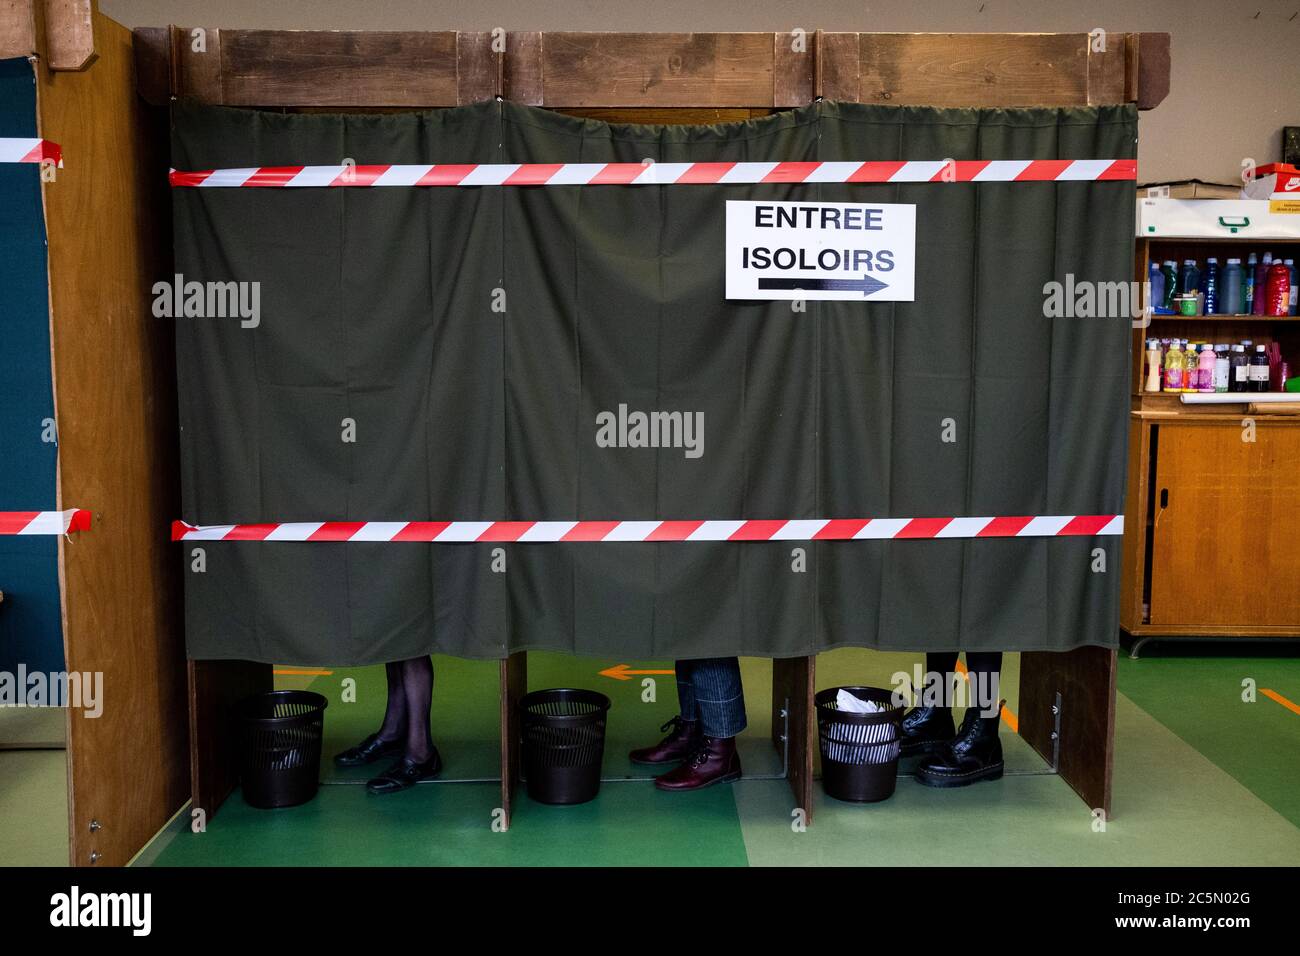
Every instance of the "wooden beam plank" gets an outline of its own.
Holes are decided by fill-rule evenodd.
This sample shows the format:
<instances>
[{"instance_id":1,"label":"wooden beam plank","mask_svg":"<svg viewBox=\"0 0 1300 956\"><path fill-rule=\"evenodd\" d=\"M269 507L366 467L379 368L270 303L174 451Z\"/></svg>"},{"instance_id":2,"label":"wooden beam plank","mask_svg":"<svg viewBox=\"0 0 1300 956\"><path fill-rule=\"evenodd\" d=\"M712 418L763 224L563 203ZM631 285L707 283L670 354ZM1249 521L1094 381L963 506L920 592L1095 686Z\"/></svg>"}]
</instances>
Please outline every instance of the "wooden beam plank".
<instances>
[{"instance_id":1,"label":"wooden beam plank","mask_svg":"<svg viewBox=\"0 0 1300 956\"><path fill-rule=\"evenodd\" d=\"M1127 34L1104 33L1087 37L1087 97L1089 105L1121 104L1127 101Z\"/></svg>"},{"instance_id":2,"label":"wooden beam plank","mask_svg":"<svg viewBox=\"0 0 1300 956\"><path fill-rule=\"evenodd\" d=\"M418 107L449 106L458 104L457 39L456 32L361 32L220 30L219 39L221 101L228 106L333 106Z\"/></svg>"},{"instance_id":3,"label":"wooden beam plank","mask_svg":"<svg viewBox=\"0 0 1300 956\"><path fill-rule=\"evenodd\" d=\"M169 29L164 27L143 27L132 30L132 40L136 71L137 93L148 103L155 106L166 105L171 95L171 55Z\"/></svg>"},{"instance_id":4,"label":"wooden beam plank","mask_svg":"<svg viewBox=\"0 0 1300 956\"><path fill-rule=\"evenodd\" d=\"M96 58L94 23L95 5L94 0L44 0L45 12L45 58L50 70L75 72L85 70Z\"/></svg>"},{"instance_id":5,"label":"wooden beam plank","mask_svg":"<svg viewBox=\"0 0 1300 956\"><path fill-rule=\"evenodd\" d=\"M503 96L511 101L528 105L540 106L543 101L544 72L543 67L543 35L540 31L507 33L504 71Z\"/></svg>"},{"instance_id":6,"label":"wooden beam plank","mask_svg":"<svg viewBox=\"0 0 1300 956\"><path fill-rule=\"evenodd\" d=\"M1155 108L1168 96L1170 88L1171 55L1169 34L1144 32L1137 35L1136 57L1137 87L1136 101L1139 109L1144 110Z\"/></svg>"},{"instance_id":7,"label":"wooden beam plank","mask_svg":"<svg viewBox=\"0 0 1300 956\"><path fill-rule=\"evenodd\" d=\"M816 35L799 30L798 32L777 32L773 34L773 75L772 106L779 109L804 106L813 100Z\"/></svg>"},{"instance_id":8,"label":"wooden beam plank","mask_svg":"<svg viewBox=\"0 0 1300 956\"><path fill-rule=\"evenodd\" d=\"M38 3L43 9L43 0L0 0L0 59L31 56L38 52L38 24L37 17Z\"/></svg>"},{"instance_id":9,"label":"wooden beam plank","mask_svg":"<svg viewBox=\"0 0 1300 956\"><path fill-rule=\"evenodd\" d=\"M1091 50L1087 34L873 34L817 32L803 38L808 52L794 49L794 33L621 33L523 32L506 34L504 53L492 49L491 33L403 33L255 31L172 28L173 94L225 105L370 109L448 106L500 95L517 102L559 109L766 109L798 106L817 98L868 103L973 107L1064 106L1137 101L1148 109L1167 95L1169 72L1168 34L1111 34L1104 50ZM157 76L157 66L141 73L142 89ZM139 42L155 43L156 31L139 30Z\"/></svg>"},{"instance_id":10,"label":"wooden beam plank","mask_svg":"<svg viewBox=\"0 0 1300 956\"><path fill-rule=\"evenodd\" d=\"M171 26L169 30L171 81L173 95L206 103L227 104L223 84L222 31L212 28Z\"/></svg>"},{"instance_id":11,"label":"wooden beam plank","mask_svg":"<svg viewBox=\"0 0 1300 956\"><path fill-rule=\"evenodd\" d=\"M494 38L490 32L462 32L456 34L457 80L457 102L461 105L471 104L494 98L503 93L503 77L504 49L493 50Z\"/></svg>"},{"instance_id":12,"label":"wooden beam plank","mask_svg":"<svg viewBox=\"0 0 1300 956\"><path fill-rule=\"evenodd\" d=\"M1088 101L1087 34L860 34L861 102L895 105L918 105L964 107L1009 107L1086 105Z\"/></svg>"},{"instance_id":13,"label":"wooden beam plank","mask_svg":"<svg viewBox=\"0 0 1300 956\"><path fill-rule=\"evenodd\" d=\"M543 47L543 106L559 108L593 106L616 107L710 107L771 106L773 93L773 43L771 33L627 33L619 34L547 32Z\"/></svg>"}]
</instances>

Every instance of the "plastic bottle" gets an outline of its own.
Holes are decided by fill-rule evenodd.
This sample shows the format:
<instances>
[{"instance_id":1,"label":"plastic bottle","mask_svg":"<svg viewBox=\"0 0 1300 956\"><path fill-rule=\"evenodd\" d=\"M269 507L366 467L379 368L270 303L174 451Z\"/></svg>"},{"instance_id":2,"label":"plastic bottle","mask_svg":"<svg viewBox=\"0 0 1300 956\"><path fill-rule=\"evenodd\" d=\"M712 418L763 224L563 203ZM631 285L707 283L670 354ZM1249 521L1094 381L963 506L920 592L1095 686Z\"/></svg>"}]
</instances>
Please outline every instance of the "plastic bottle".
<instances>
[{"instance_id":1,"label":"plastic bottle","mask_svg":"<svg viewBox=\"0 0 1300 956\"><path fill-rule=\"evenodd\" d=\"M1212 344L1206 344L1201 347L1198 359L1197 391L1202 393L1215 392L1215 381L1216 359Z\"/></svg>"},{"instance_id":2,"label":"plastic bottle","mask_svg":"<svg viewBox=\"0 0 1300 956\"><path fill-rule=\"evenodd\" d=\"M1271 265L1267 273L1264 314L1268 316L1287 316L1290 306L1290 271L1282 260L1276 260Z\"/></svg>"},{"instance_id":3,"label":"plastic bottle","mask_svg":"<svg viewBox=\"0 0 1300 956\"><path fill-rule=\"evenodd\" d=\"M1231 369L1229 346L1222 344L1214 345L1214 354L1215 358L1213 378L1213 391L1217 393L1228 392Z\"/></svg>"},{"instance_id":4,"label":"plastic bottle","mask_svg":"<svg viewBox=\"0 0 1300 956\"><path fill-rule=\"evenodd\" d=\"M1200 274L1195 259L1185 259L1179 272L1178 291L1184 293L1195 293L1199 292Z\"/></svg>"},{"instance_id":5,"label":"plastic bottle","mask_svg":"<svg viewBox=\"0 0 1300 956\"><path fill-rule=\"evenodd\" d=\"M1255 284L1255 276L1258 263L1256 254L1252 252L1248 257L1243 270L1243 307L1239 314L1251 314L1252 312Z\"/></svg>"},{"instance_id":6,"label":"plastic bottle","mask_svg":"<svg viewBox=\"0 0 1300 956\"><path fill-rule=\"evenodd\" d=\"M1183 344L1184 363L1183 392L1199 392L1199 344L1193 344L1185 340Z\"/></svg>"},{"instance_id":7,"label":"plastic bottle","mask_svg":"<svg viewBox=\"0 0 1300 956\"><path fill-rule=\"evenodd\" d=\"M1264 315L1266 304L1266 288L1268 272L1272 264L1272 252L1265 252L1262 259L1255 265L1253 290L1250 313L1254 315Z\"/></svg>"},{"instance_id":8,"label":"plastic bottle","mask_svg":"<svg viewBox=\"0 0 1300 956\"><path fill-rule=\"evenodd\" d=\"M1248 377L1249 391L1262 393L1269 391L1269 362L1266 353L1266 345L1257 345L1251 357Z\"/></svg>"},{"instance_id":9,"label":"plastic bottle","mask_svg":"<svg viewBox=\"0 0 1300 956\"><path fill-rule=\"evenodd\" d=\"M1176 264L1173 260L1166 260L1161 268L1164 275L1164 294L1160 304L1162 308L1171 312L1173 308L1173 297L1178 290L1178 276Z\"/></svg>"},{"instance_id":10,"label":"plastic bottle","mask_svg":"<svg viewBox=\"0 0 1300 956\"><path fill-rule=\"evenodd\" d=\"M1212 257L1207 259L1206 268L1201 275L1201 287L1204 297L1204 315L1218 314L1219 270L1217 258Z\"/></svg>"},{"instance_id":11,"label":"plastic bottle","mask_svg":"<svg viewBox=\"0 0 1300 956\"><path fill-rule=\"evenodd\" d=\"M1244 345L1238 344L1232 346L1230 361L1231 372L1228 391L1233 392L1245 392L1248 388L1248 373L1249 361Z\"/></svg>"},{"instance_id":12,"label":"plastic bottle","mask_svg":"<svg viewBox=\"0 0 1300 956\"><path fill-rule=\"evenodd\" d=\"M1171 343L1170 347L1165 356L1164 373L1165 371L1164 390L1170 392L1179 392L1183 391L1184 357L1178 339L1174 339Z\"/></svg>"},{"instance_id":13,"label":"plastic bottle","mask_svg":"<svg viewBox=\"0 0 1300 956\"><path fill-rule=\"evenodd\" d=\"M1242 273L1241 262L1239 258L1229 258L1226 265L1221 274L1217 298L1218 314L1241 314L1243 310L1242 305Z\"/></svg>"},{"instance_id":14,"label":"plastic bottle","mask_svg":"<svg viewBox=\"0 0 1300 956\"><path fill-rule=\"evenodd\" d=\"M1146 369L1144 392L1160 392L1162 385L1162 377L1163 357L1159 339L1146 339L1145 365Z\"/></svg>"},{"instance_id":15,"label":"plastic bottle","mask_svg":"<svg viewBox=\"0 0 1300 956\"><path fill-rule=\"evenodd\" d=\"M1149 262L1148 279L1148 303L1154 308L1163 306L1165 278L1158 263L1153 260Z\"/></svg>"},{"instance_id":16,"label":"plastic bottle","mask_svg":"<svg viewBox=\"0 0 1300 956\"><path fill-rule=\"evenodd\" d=\"M1294 259L1287 259L1283 260L1289 271L1290 289L1288 315L1295 316L1298 314L1298 307L1300 307L1300 287L1297 286Z\"/></svg>"}]
</instances>

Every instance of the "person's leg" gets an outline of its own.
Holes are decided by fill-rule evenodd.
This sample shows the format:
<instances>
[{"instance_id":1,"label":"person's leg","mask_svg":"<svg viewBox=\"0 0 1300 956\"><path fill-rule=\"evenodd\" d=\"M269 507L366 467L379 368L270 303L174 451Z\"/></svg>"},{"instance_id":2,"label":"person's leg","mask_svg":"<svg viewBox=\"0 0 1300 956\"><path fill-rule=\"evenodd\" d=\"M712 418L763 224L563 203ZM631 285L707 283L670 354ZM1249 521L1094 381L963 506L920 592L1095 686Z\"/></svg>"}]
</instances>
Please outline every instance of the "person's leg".
<instances>
[{"instance_id":1,"label":"person's leg","mask_svg":"<svg viewBox=\"0 0 1300 956\"><path fill-rule=\"evenodd\" d=\"M387 699L384 717L379 730L363 739L360 744L349 748L334 756L335 763L340 766L360 766L384 757L399 754L404 750L407 718L406 698L402 681L402 662L390 662L385 665L387 688Z\"/></svg>"},{"instance_id":2,"label":"person's leg","mask_svg":"<svg viewBox=\"0 0 1300 956\"><path fill-rule=\"evenodd\" d=\"M967 652L968 704L962 723L954 739L940 752L924 761L916 770L915 779L922 784L935 787L960 787L983 780L999 779L1002 775L1004 766L999 734L1001 702L999 692L1001 654L996 652Z\"/></svg>"},{"instance_id":3,"label":"person's leg","mask_svg":"<svg viewBox=\"0 0 1300 956\"><path fill-rule=\"evenodd\" d=\"M407 717L407 705L402 678L403 662L388 662L385 666L388 696L384 718L377 736L383 741L401 741L405 736Z\"/></svg>"},{"instance_id":4,"label":"person's leg","mask_svg":"<svg viewBox=\"0 0 1300 956\"><path fill-rule=\"evenodd\" d=\"M675 665L676 683L679 701L679 714L660 727L661 732L667 731L668 735L657 744L629 752L629 758L633 763L654 765L680 761L691 755L699 746L701 734L692 679L695 661L677 661Z\"/></svg>"},{"instance_id":5,"label":"person's leg","mask_svg":"<svg viewBox=\"0 0 1300 956\"><path fill-rule=\"evenodd\" d=\"M926 654L926 670L922 687L917 689L918 699L915 706L904 715L900 729L900 755L905 757L938 752L954 737L955 729L952 713L951 687L958 656L957 652L931 652Z\"/></svg>"},{"instance_id":6,"label":"person's leg","mask_svg":"<svg viewBox=\"0 0 1300 956\"><path fill-rule=\"evenodd\" d=\"M383 794L404 790L424 779L436 776L441 770L441 760L437 749L432 743L429 723L433 681L432 661L427 655L403 661L400 665L401 684L406 706L406 722L403 735L404 753L392 766L366 784L370 793Z\"/></svg>"},{"instance_id":7,"label":"person's leg","mask_svg":"<svg viewBox=\"0 0 1300 956\"><path fill-rule=\"evenodd\" d=\"M692 661L690 680L695 707L702 733L698 749L677 768L656 779L656 787L667 790L694 790L715 783L732 781L741 778L741 769L734 738L746 727L746 716L738 658L715 658Z\"/></svg>"},{"instance_id":8,"label":"person's leg","mask_svg":"<svg viewBox=\"0 0 1300 956\"><path fill-rule=\"evenodd\" d=\"M971 695L969 699L970 703L981 711L982 717L997 716L1000 699L1000 673L1002 666L1002 652L966 652L966 659Z\"/></svg>"},{"instance_id":9,"label":"person's leg","mask_svg":"<svg viewBox=\"0 0 1300 956\"><path fill-rule=\"evenodd\" d=\"M405 756L416 763L423 763L429 760L434 750L431 738L430 717L433 677L432 658L424 656L402 661L402 684L407 706L405 734Z\"/></svg>"}]
</instances>

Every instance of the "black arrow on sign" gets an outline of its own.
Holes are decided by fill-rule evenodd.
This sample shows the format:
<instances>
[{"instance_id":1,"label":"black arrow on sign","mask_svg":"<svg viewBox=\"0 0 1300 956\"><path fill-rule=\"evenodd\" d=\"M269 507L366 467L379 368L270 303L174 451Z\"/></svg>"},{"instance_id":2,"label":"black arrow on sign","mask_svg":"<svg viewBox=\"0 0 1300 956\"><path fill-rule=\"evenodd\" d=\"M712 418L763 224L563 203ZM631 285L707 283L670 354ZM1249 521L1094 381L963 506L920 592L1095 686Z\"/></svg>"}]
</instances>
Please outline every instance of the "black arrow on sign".
<instances>
[{"instance_id":1,"label":"black arrow on sign","mask_svg":"<svg viewBox=\"0 0 1300 956\"><path fill-rule=\"evenodd\" d=\"M864 276L853 279L780 278L759 277L758 288L764 290L846 291L861 291L865 297L887 287L887 284L870 276Z\"/></svg>"}]
</instances>

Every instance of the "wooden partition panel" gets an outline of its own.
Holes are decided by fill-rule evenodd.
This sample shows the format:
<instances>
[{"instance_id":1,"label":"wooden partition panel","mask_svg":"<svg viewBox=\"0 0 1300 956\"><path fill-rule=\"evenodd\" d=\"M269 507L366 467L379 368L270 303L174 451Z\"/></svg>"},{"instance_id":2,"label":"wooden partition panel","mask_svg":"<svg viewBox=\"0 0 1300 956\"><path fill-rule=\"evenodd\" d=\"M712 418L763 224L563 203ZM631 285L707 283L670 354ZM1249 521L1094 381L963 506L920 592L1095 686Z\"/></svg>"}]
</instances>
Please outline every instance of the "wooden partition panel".
<instances>
[{"instance_id":1,"label":"wooden partition panel","mask_svg":"<svg viewBox=\"0 0 1300 956\"><path fill-rule=\"evenodd\" d=\"M1058 754L1058 773L1092 809L1102 809L1109 820L1111 808L1117 658L1114 649L1089 646L1066 652L1023 652L1020 659L1020 699L1019 734L1049 762ZM1057 724L1056 708L1058 693L1060 698L1059 741L1054 740Z\"/></svg>"},{"instance_id":2,"label":"wooden partition panel","mask_svg":"<svg viewBox=\"0 0 1300 956\"><path fill-rule=\"evenodd\" d=\"M36 61L40 135L62 145L66 165L43 188L48 237L52 354L58 435L60 507L91 509L94 526L59 545L67 669L102 675L103 714L94 719L70 707L68 735L72 864L124 864L185 801L188 779L185 663L180 612L180 564L166 527L179 511L173 329L151 315L151 283L170 272L165 129L137 98L130 31L96 15L99 58L87 72L51 72L43 60Z\"/></svg>"},{"instance_id":3,"label":"wooden partition panel","mask_svg":"<svg viewBox=\"0 0 1300 956\"><path fill-rule=\"evenodd\" d=\"M815 656L773 660L772 701L772 741L779 754L788 754L787 776L796 807L805 811L805 823L811 823L813 815L813 760L816 746L816 713L814 704ZM786 720L781 720L782 709L787 711ZM783 734L788 737L788 752L787 741L782 739Z\"/></svg>"},{"instance_id":4,"label":"wooden partition panel","mask_svg":"<svg viewBox=\"0 0 1300 956\"><path fill-rule=\"evenodd\" d=\"M504 828L509 829L515 790L520 777L520 753L519 702L527 691L527 661L526 652L518 652L500 661L501 741L501 806Z\"/></svg>"},{"instance_id":5,"label":"wooden partition panel","mask_svg":"<svg viewBox=\"0 0 1300 956\"><path fill-rule=\"evenodd\" d=\"M218 660L214 661L189 661L188 669L191 770L190 777L191 810L201 810L206 820L210 820L239 783L239 755L240 737L236 713L237 704L248 696L273 690L272 665L246 661Z\"/></svg>"}]
</instances>

